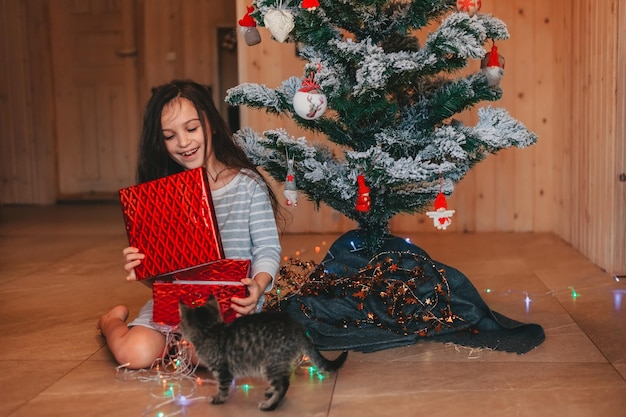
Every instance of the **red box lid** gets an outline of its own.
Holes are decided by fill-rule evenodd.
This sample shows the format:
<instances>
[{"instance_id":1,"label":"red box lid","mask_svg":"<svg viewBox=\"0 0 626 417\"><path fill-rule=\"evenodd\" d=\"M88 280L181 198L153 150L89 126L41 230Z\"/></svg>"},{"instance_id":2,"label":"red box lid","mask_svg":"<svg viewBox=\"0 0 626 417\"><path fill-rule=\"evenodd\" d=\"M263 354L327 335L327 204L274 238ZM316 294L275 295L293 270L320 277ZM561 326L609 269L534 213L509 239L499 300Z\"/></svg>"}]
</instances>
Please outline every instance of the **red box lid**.
<instances>
[{"instance_id":1,"label":"red box lid","mask_svg":"<svg viewBox=\"0 0 626 417\"><path fill-rule=\"evenodd\" d=\"M156 277L224 258L224 255L214 210L206 171L202 167L118 190L128 238L130 246L136 247L147 256L135 270L138 281Z\"/></svg>"},{"instance_id":2,"label":"red box lid","mask_svg":"<svg viewBox=\"0 0 626 417\"><path fill-rule=\"evenodd\" d=\"M220 259L209 263L159 276L159 281L167 282L175 280L198 281L231 281L240 282L242 278L249 277L251 264L251 260L227 259Z\"/></svg>"}]
</instances>

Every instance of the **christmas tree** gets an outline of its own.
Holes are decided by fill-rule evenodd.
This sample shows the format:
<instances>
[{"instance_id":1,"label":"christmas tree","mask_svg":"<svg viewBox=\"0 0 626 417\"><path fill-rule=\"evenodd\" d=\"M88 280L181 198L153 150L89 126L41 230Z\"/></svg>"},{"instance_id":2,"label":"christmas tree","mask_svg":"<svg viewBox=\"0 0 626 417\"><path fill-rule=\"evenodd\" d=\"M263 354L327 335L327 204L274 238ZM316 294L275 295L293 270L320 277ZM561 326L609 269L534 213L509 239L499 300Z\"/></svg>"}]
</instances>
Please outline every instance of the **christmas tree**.
<instances>
[{"instance_id":1,"label":"christmas tree","mask_svg":"<svg viewBox=\"0 0 626 417\"><path fill-rule=\"evenodd\" d=\"M357 222L372 254L380 246L382 237L388 234L388 221L398 213L426 212L434 203L443 214L431 216L445 228L451 212L445 211L445 197L473 166L490 154L509 147L524 147L535 143L537 137L504 110L487 105L478 109L478 123L469 127L453 117L479 103L497 101L503 93L499 85L504 65L495 44L509 37L506 25L496 17L479 12L480 0L255 0L241 24L250 30L255 24L268 27L276 42L297 42L300 57L306 61L303 74L289 78L274 88L247 82L229 90L226 101L232 105L244 105L278 115L287 115L306 130L320 134L339 147L332 149L326 145L294 137L281 128L260 133L244 128L235 134L253 162L263 168L274 178L285 183L286 195L293 200L296 189L318 204L324 203ZM481 68L474 72L460 74L470 60L482 61Z\"/></svg>"}]
</instances>

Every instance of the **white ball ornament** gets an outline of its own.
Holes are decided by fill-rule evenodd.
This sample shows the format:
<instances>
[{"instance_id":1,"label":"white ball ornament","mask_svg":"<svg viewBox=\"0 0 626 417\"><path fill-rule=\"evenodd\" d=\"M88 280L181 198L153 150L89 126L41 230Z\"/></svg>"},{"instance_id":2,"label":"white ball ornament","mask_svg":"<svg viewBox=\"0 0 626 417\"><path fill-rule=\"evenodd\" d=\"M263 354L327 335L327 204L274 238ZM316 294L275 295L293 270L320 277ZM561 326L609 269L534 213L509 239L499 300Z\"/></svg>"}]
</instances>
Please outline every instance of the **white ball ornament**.
<instances>
[{"instance_id":1,"label":"white ball ornament","mask_svg":"<svg viewBox=\"0 0 626 417\"><path fill-rule=\"evenodd\" d=\"M327 99L325 95L317 90L304 91L300 90L294 95L293 102L294 111L301 117L307 120L313 120L322 116L327 107Z\"/></svg>"}]
</instances>

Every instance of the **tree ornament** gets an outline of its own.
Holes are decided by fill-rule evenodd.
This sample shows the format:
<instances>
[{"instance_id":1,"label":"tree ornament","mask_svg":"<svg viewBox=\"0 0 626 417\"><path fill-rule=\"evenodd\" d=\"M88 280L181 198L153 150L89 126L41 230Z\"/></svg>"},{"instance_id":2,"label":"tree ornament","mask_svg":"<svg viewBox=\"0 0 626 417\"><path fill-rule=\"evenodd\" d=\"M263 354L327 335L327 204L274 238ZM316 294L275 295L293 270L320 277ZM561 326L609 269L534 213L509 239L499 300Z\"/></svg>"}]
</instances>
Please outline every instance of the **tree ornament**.
<instances>
[{"instance_id":1,"label":"tree ornament","mask_svg":"<svg viewBox=\"0 0 626 417\"><path fill-rule=\"evenodd\" d=\"M481 68L483 72L486 76L488 81L488 85L492 87L498 85L500 81L504 74L505 58L499 55L497 47L494 44L491 49L491 52L487 53L481 62Z\"/></svg>"},{"instance_id":2,"label":"tree ornament","mask_svg":"<svg viewBox=\"0 0 626 417\"><path fill-rule=\"evenodd\" d=\"M365 178L363 174L359 174L357 177L358 187L358 195L355 207L357 211L362 212L369 212L371 205L370 191L370 187L367 186L365 182Z\"/></svg>"},{"instance_id":3,"label":"tree ornament","mask_svg":"<svg viewBox=\"0 0 626 417\"><path fill-rule=\"evenodd\" d=\"M307 78L303 81L302 86L295 94L293 98L293 105L295 113L299 116L307 120L313 120L322 116L327 107L327 99L320 86L314 80L315 73L311 72Z\"/></svg>"},{"instance_id":4,"label":"tree ornament","mask_svg":"<svg viewBox=\"0 0 626 417\"><path fill-rule=\"evenodd\" d=\"M261 42L261 36L257 28L257 24L253 17L250 15L254 10L254 6L247 6L247 12L241 20L240 18L239 23L241 31L244 35L244 40L248 46L253 46Z\"/></svg>"},{"instance_id":5,"label":"tree ornament","mask_svg":"<svg viewBox=\"0 0 626 417\"><path fill-rule=\"evenodd\" d=\"M285 41L294 27L294 18L291 12L282 8L282 0L278 8L272 8L265 13L264 20L264 24L276 40L281 43Z\"/></svg>"},{"instance_id":6,"label":"tree ornament","mask_svg":"<svg viewBox=\"0 0 626 417\"><path fill-rule=\"evenodd\" d=\"M286 205L290 207L292 206L295 207L297 206L297 199L298 197L297 192L297 188L293 169L294 159L287 159L288 166L287 173L285 181L284 190L284 195L286 199Z\"/></svg>"},{"instance_id":7,"label":"tree ornament","mask_svg":"<svg viewBox=\"0 0 626 417\"><path fill-rule=\"evenodd\" d=\"M306 91L301 89L294 95L293 101L294 111L301 117L308 120L313 120L319 118L325 111L327 107L326 98L325 94L322 93L317 90Z\"/></svg>"},{"instance_id":8,"label":"tree ornament","mask_svg":"<svg viewBox=\"0 0 626 417\"><path fill-rule=\"evenodd\" d=\"M451 223L451 218L455 211L447 209L447 202L444 194L440 191L437 195L435 200L434 207L435 211L430 211L426 213L428 217L433 218L434 227L440 230L445 230Z\"/></svg>"},{"instance_id":9,"label":"tree ornament","mask_svg":"<svg viewBox=\"0 0 626 417\"><path fill-rule=\"evenodd\" d=\"M460 12L465 12L472 16L477 13L480 9L482 5L482 0L457 0L456 3L457 10Z\"/></svg>"},{"instance_id":10,"label":"tree ornament","mask_svg":"<svg viewBox=\"0 0 626 417\"><path fill-rule=\"evenodd\" d=\"M313 11L320 7L319 1L317 0L303 0L301 6L304 9L308 11Z\"/></svg>"},{"instance_id":11,"label":"tree ornament","mask_svg":"<svg viewBox=\"0 0 626 417\"><path fill-rule=\"evenodd\" d=\"M497 102L502 95L499 87L489 87L479 63L489 50L493 39L499 47L510 35L503 21L481 10L472 17L456 8L456 1L442 0L323 0L313 13L302 8L303 0L246 0L245 5L253 3L258 26L263 26L263 18L270 9L288 10L293 14L295 25L286 42L298 41L299 57L305 60L303 72L297 78L287 77L273 89L262 83L243 83L228 90L225 101L232 106L244 106L253 111L262 110L293 121L307 130L306 137L294 137L281 120L277 128L258 132L249 127L236 132L237 139L247 144L245 153L284 187L287 165L285 147L299 159L296 167L298 194L305 193L313 202L325 204L357 223L367 252L373 254L381 248L392 218L401 213L425 213L432 210L437 192L442 191L448 197L456 183L485 158L485 148L492 154L511 147L523 148L533 145L538 137L502 108L481 105L485 102ZM313 103L312 116L319 115L318 104L304 94L304 111L296 111L302 92L297 91L313 69L320 88L315 92L325 94L327 109L317 120L305 120ZM364 174L372 204L367 212L357 211L357 174ZM472 127L456 117L468 109L478 110ZM437 162L446 170L446 187L441 191L437 186ZM429 27L430 34L421 40L416 30ZM463 136L471 136L471 140L458 143ZM469 68L472 58L475 66L473 71ZM317 63L324 66L317 72ZM409 132L429 132L417 135ZM315 140L324 135L324 141ZM429 181L423 175L432 175Z\"/></svg>"}]
</instances>

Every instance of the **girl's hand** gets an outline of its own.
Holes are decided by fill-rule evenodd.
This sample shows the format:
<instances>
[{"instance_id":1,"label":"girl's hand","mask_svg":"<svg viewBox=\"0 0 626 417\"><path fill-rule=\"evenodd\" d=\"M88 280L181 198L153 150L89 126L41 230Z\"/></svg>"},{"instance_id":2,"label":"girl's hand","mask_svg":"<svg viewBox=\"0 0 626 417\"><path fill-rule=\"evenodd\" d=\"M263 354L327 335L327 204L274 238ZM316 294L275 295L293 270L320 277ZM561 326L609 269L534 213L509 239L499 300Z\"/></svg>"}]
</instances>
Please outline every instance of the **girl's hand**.
<instances>
[{"instance_id":1,"label":"girl's hand","mask_svg":"<svg viewBox=\"0 0 626 417\"><path fill-rule=\"evenodd\" d=\"M245 278L240 281L247 287L249 295L245 298L233 297L231 299L231 308L237 313L237 317L244 315L252 314L256 312L256 307L263 290L254 279L249 278Z\"/></svg>"},{"instance_id":2,"label":"girl's hand","mask_svg":"<svg viewBox=\"0 0 626 417\"><path fill-rule=\"evenodd\" d=\"M132 247L128 247L123 249L122 253L124 258L124 268L128 274L126 278L127 281L133 281L137 280L134 268L139 265L144 258L145 258L145 254L139 252L139 249Z\"/></svg>"},{"instance_id":3,"label":"girl's hand","mask_svg":"<svg viewBox=\"0 0 626 417\"><path fill-rule=\"evenodd\" d=\"M237 314L237 316L252 314L257 312L257 305L260 298L270 282L272 278L269 274L260 272L262 273L257 274L254 279L250 278L245 278L240 281L248 288L248 297L243 298L235 297L231 297L231 307Z\"/></svg>"}]
</instances>

